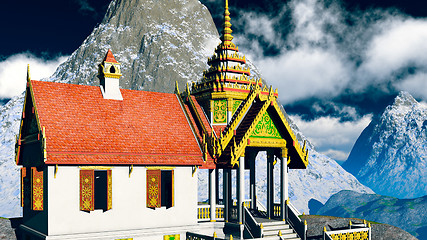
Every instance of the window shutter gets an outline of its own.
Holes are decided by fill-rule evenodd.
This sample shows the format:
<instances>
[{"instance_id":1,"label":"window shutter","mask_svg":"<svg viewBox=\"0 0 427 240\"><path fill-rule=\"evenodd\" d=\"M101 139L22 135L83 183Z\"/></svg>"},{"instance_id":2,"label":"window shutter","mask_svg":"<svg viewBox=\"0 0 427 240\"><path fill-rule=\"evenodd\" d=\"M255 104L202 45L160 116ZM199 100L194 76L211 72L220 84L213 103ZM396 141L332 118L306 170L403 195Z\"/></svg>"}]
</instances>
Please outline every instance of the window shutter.
<instances>
[{"instance_id":1,"label":"window shutter","mask_svg":"<svg viewBox=\"0 0 427 240\"><path fill-rule=\"evenodd\" d=\"M26 169L27 168L23 167L21 169L21 207L24 207L24 179L26 176Z\"/></svg>"},{"instance_id":2,"label":"window shutter","mask_svg":"<svg viewBox=\"0 0 427 240\"><path fill-rule=\"evenodd\" d=\"M113 209L112 208L112 172L111 170L107 170L107 210Z\"/></svg>"},{"instance_id":3,"label":"window shutter","mask_svg":"<svg viewBox=\"0 0 427 240\"><path fill-rule=\"evenodd\" d=\"M172 186L171 187L172 196L171 199L172 197L171 206L172 208L174 205L174 170L172 170L171 173L171 179L172 177L171 182Z\"/></svg>"},{"instance_id":4,"label":"window shutter","mask_svg":"<svg viewBox=\"0 0 427 240\"><path fill-rule=\"evenodd\" d=\"M94 209L94 170L80 170L80 210L85 211L93 211Z\"/></svg>"},{"instance_id":5,"label":"window shutter","mask_svg":"<svg viewBox=\"0 0 427 240\"><path fill-rule=\"evenodd\" d=\"M32 210L37 211L43 211L43 171L37 171L36 167L32 167L31 169L32 175Z\"/></svg>"},{"instance_id":6,"label":"window shutter","mask_svg":"<svg viewBox=\"0 0 427 240\"><path fill-rule=\"evenodd\" d=\"M161 170L147 170L147 207L150 208L160 208L161 206Z\"/></svg>"}]
</instances>

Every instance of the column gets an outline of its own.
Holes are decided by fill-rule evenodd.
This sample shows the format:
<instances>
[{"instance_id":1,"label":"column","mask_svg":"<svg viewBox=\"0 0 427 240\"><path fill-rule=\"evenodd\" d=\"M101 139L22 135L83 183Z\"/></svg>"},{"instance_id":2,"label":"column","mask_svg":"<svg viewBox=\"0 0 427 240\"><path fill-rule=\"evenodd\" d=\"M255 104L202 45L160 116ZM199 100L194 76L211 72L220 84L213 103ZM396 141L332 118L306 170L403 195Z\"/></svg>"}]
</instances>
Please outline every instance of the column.
<instances>
[{"instance_id":1,"label":"column","mask_svg":"<svg viewBox=\"0 0 427 240\"><path fill-rule=\"evenodd\" d=\"M215 185L216 195L215 193L216 197L216 204L219 204L219 198L220 200L219 196L220 198L219 193L220 189L219 184L219 169L216 169L215 174Z\"/></svg>"},{"instance_id":2,"label":"column","mask_svg":"<svg viewBox=\"0 0 427 240\"><path fill-rule=\"evenodd\" d=\"M247 152L246 157L249 157L248 160L250 171L250 191L251 207L252 209L256 209L256 163L255 165L256 152L252 152L251 151L250 156Z\"/></svg>"},{"instance_id":3,"label":"column","mask_svg":"<svg viewBox=\"0 0 427 240\"><path fill-rule=\"evenodd\" d=\"M209 169L209 193L210 211L210 220L211 222L215 222L216 220L216 183L215 179L216 175L216 169Z\"/></svg>"},{"instance_id":4,"label":"column","mask_svg":"<svg viewBox=\"0 0 427 240\"><path fill-rule=\"evenodd\" d=\"M236 180L237 180L237 187L238 193L237 191L238 203L237 207L238 213L238 220L239 224L243 224L243 204L245 195L244 192L244 177L245 163L245 159L243 156L239 158L239 165L238 172Z\"/></svg>"},{"instance_id":5,"label":"column","mask_svg":"<svg viewBox=\"0 0 427 240\"><path fill-rule=\"evenodd\" d=\"M268 219L271 219L273 216L274 193L273 192L274 187L273 178L273 166L274 156L273 152L269 151L267 151L267 215Z\"/></svg>"},{"instance_id":6,"label":"column","mask_svg":"<svg viewBox=\"0 0 427 240\"><path fill-rule=\"evenodd\" d=\"M223 169L223 188L224 206L224 221L227 222L229 221L229 211L230 207L231 189L231 180L230 182L231 176L231 169Z\"/></svg>"},{"instance_id":7,"label":"column","mask_svg":"<svg viewBox=\"0 0 427 240\"><path fill-rule=\"evenodd\" d=\"M285 148L283 149L282 150L282 155L280 159L281 163L281 217L283 221L286 221L287 217L286 204L287 199L288 201L288 176L287 157L287 149Z\"/></svg>"}]
</instances>

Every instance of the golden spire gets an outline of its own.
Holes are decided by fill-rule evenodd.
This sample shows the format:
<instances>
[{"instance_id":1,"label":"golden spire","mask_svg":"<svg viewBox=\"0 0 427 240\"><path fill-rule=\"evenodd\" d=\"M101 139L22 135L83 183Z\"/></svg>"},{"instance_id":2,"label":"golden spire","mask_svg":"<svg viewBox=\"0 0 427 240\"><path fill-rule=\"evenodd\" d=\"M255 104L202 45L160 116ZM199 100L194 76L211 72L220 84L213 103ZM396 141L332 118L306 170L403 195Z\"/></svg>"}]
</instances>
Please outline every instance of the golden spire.
<instances>
[{"instance_id":1,"label":"golden spire","mask_svg":"<svg viewBox=\"0 0 427 240\"><path fill-rule=\"evenodd\" d=\"M31 79L30 72L30 64L28 64L27 67L27 81L28 83Z\"/></svg>"},{"instance_id":2,"label":"golden spire","mask_svg":"<svg viewBox=\"0 0 427 240\"><path fill-rule=\"evenodd\" d=\"M234 37L230 34L232 33L231 26L232 26L230 22L231 18L230 17L230 13L228 9L228 0L225 0L225 5L224 18L224 22L222 34L221 39L224 44L224 45L228 46L233 38Z\"/></svg>"}]
</instances>

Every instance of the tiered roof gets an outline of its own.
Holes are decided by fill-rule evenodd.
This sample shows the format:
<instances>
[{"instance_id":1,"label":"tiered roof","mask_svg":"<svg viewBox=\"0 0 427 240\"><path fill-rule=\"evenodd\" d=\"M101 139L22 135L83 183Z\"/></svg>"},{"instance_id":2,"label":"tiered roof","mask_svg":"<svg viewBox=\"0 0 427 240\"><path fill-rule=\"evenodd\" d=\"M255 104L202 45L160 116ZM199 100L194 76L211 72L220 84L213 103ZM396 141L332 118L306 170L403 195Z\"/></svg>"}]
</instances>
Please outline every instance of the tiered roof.
<instances>
[{"instance_id":1,"label":"tiered roof","mask_svg":"<svg viewBox=\"0 0 427 240\"><path fill-rule=\"evenodd\" d=\"M228 9L228 1L226 0L225 3L224 20L222 34L220 38L222 42L216 47L214 55L208 59L209 70L204 71L202 80L197 83L193 83L192 88L192 93L197 94L205 92L239 91L248 89L250 85L262 83L258 80L250 78L251 74L250 69L246 64L246 58L243 54L239 53L238 47L232 42L233 38L230 20L230 13Z\"/></svg>"}]
</instances>

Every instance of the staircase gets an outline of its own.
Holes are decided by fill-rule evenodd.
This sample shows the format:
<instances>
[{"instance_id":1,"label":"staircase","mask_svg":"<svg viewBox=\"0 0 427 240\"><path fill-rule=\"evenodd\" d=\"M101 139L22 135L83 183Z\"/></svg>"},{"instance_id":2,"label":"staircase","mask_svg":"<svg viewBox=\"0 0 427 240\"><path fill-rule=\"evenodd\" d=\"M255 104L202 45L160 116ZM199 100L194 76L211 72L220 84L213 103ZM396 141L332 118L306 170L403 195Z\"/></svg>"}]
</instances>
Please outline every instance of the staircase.
<instances>
[{"instance_id":1,"label":"staircase","mask_svg":"<svg viewBox=\"0 0 427 240\"><path fill-rule=\"evenodd\" d=\"M291 226L283 221L279 220L271 219L266 218L266 213L258 210L245 208L245 222L246 220L245 227L249 238L275 240L283 239L290 240L301 240Z\"/></svg>"},{"instance_id":2,"label":"staircase","mask_svg":"<svg viewBox=\"0 0 427 240\"><path fill-rule=\"evenodd\" d=\"M278 239L278 236L282 239L295 240L301 240L289 225L282 221L263 219L258 219L256 220L261 222L263 227L262 234L263 232L263 239ZM281 235L280 237L279 234L279 230Z\"/></svg>"}]
</instances>

